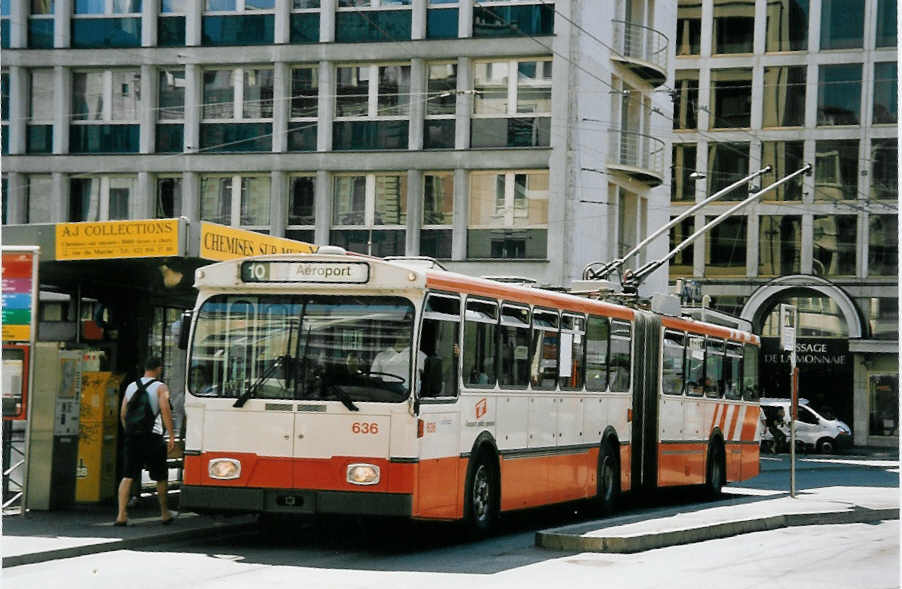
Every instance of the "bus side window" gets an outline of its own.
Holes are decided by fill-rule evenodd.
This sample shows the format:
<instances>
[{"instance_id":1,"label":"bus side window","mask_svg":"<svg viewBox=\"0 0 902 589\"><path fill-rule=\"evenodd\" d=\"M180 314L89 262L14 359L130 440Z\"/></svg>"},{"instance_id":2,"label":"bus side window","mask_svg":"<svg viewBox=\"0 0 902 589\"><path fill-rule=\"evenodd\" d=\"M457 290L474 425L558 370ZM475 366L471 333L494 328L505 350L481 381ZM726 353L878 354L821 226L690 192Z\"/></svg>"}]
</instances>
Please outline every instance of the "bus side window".
<instances>
[{"instance_id":1,"label":"bus side window","mask_svg":"<svg viewBox=\"0 0 902 589\"><path fill-rule=\"evenodd\" d=\"M741 393L742 353L742 345L730 341L727 345L724 368L725 398L732 400L736 400L740 399Z\"/></svg>"},{"instance_id":2,"label":"bus side window","mask_svg":"<svg viewBox=\"0 0 902 589\"><path fill-rule=\"evenodd\" d=\"M530 367L530 381L534 389L541 390L555 390L558 376L558 360L560 335L558 330L559 318L556 312L534 309Z\"/></svg>"},{"instance_id":3,"label":"bus side window","mask_svg":"<svg viewBox=\"0 0 902 589\"><path fill-rule=\"evenodd\" d=\"M631 324L625 321L611 320L611 391L628 391L630 386L631 356Z\"/></svg>"},{"instance_id":4,"label":"bus side window","mask_svg":"<svg viewBox=\"0 0 902 589\"><path fill-rule=\"evenodd\" d=\"M724 341L717 339L708 339L706 347L704 392L707 397L715 398L719 398L723 396L723 367Z\"/></svg>"},{"instance_id":5,"label":"bus side window","mask_svg":"<svg viewBox=\"0 0 902 589\"><path fill-rule=\"evenodd\" d=\"M703 392L704 364L704 337L696 335L689 335L687 341L686 357L687 361L687 394L693 396L701 396Z\"/></svg>"},{"instance_id":6,"label":"bus side window","mask_svg":"<svg viewBox=\"0 0 902 589\"><path fill-rule=\"evenodd\" d=\"M564 314L561 318L560 352L559 371L559 385L562 390L577 390L581 389L585 380L585 361L586 321L584 317Z\"/></svg>"},{"instance_id":7,"label":"bus side window","mask_svg":"<svg viewBox=\"0 0 902 589\"><path fill-rule=\"evenodd\" d=\"M529 383L530 360L529 353L531 328L530 323L530 312L528 308L509 305L502 305L501 314L501 323L499 336L500 368L500 383L503 388L526 388Z\"/></svg>"},{"instance_id":8,"label":"bus side window","mask_svg":"<svg viewBox=\"0 0 902 589\"><path fill-rule=\"evenodd\" d=\"M495 386L497 380L496 363L496 344L498 313L497 303L468 298L466 304L465 321L464 326L463 363L461 373L464 381L469 387L490 388Z\"/></svg>"},{"instance_id":9,"label":"bus side window","mask_svg":"<svg viewBox=\"0 0 902 589\"><path fill-rule=\"evenodd\" d=\"M682 395L685 389L685 381L684 364L685 348L684 343L685 337L684 333L667 330L664 335L664 345L662 355L663 364L662 369L662 393L670 395Z\"/></svg>"},{"instance_id":10,"label":"bus side window","mask_svg":"<svg viewBox=\"0 0 902 589\"><path fill-rule=\"evenodd\" d=\"M608 382L609 343L610 325L608 319L604 317L589 316L587 325L586 348L586 390L596 392L607 390Z\"/></svg>"},{"instance_id":11,"label":"bus side window","mask_svg":"<svg viewBox=\"0 0 902 589\"><path fill-rule=\"evenodd\" d=\"M749 344L744 345L744 351L742 369L742 396L745 401L757 401L759 398L758 369L759 347Z\"/></svg>"},{"instance_id":12,"label":"bus side window","mask_svg":"<svg viewBox=\"0 0 902 589\"><path fill-rule=\"evenodd\" d=\"M458 373L459 349L458 345L460 318L460 300L456 297L441 295L430 295L424 308L420 345L420 351L426 354L423 371L421 375L420 397L456 397L458 393Z\"/></svg>"}]
</instances>

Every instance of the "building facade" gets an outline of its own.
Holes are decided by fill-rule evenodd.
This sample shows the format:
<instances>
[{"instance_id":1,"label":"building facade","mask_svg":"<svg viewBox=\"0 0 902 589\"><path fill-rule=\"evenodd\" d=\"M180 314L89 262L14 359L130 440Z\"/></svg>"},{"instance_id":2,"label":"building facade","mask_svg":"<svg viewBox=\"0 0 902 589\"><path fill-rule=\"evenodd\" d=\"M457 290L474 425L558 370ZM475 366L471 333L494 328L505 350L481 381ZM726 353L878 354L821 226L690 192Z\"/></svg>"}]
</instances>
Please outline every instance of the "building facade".
<instances>
[{"instance_id":1,"label":"building facade","mask_svg":"<svg viewBox=\"0 0 902 589\"><path fill-rule=\"evenodd\" d=\"M785 397L790 386L786 358L779 350L776 314L779 303L795 303L800 311L800 392L817 406L827 407L852 426L856 445L898 445L898 133L896 0L678 0L671 186L671 216L766 164L774 169L755 183L763 187L809 163L814 164L814 175L783 185L705 235L670 265L670 280L695 283L714 308L746 317L764 338L763 393ZM679 241L736 202L711 205L673 229L670 241ZM749 188L729 194L724 201L745 199Z\"/></svg>"},{"instance_id":2,"label":"building facade","mask_svg":"<svg viewBox=\"0 0 902 589\"><path fill-rule=\"evenodd\" d=\"M3 67L3 223L10 224L185 217L376 255L432 256L455 270L478 275L517 275L560 287L581 276L584 264L623 253L667 217L666 172L671 101L666 89L673 65L675 8L655 0L618 0L602 11L595 2L515 0L4 0L2 13ZM647 291L667 288L663 270L646 282ZM664 239L648 255L664 253Z\"/></svg>"}]
</instances>

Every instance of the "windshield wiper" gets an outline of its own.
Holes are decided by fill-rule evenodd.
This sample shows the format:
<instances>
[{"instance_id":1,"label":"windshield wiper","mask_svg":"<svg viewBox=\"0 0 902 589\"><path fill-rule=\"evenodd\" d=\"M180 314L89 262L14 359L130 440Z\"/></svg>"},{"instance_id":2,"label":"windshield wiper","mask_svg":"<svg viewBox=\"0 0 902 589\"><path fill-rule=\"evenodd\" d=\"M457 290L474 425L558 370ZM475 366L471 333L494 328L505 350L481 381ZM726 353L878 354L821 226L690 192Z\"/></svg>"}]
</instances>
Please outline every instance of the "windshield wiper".
<instances>
[{"instance_id":1,"label":"windshield wiper","mask_svg":"<svg viewBox=\"0 0 902 589\"><path fill-rule=\"evenodd\" d=\"M244 406L248 399L256 393L258 388L274 373L277 368L281 366L286 358L286 356L280 356L252 383L242 395L238 397L233 405L233 407L239 408Z\"/></svg>"},{"instance_id":2,"label":"windshield wiper","mask_svg":"<svg viewBox=\"0 0 902 589\"><path fill-rule=\"evenodd\" d=\"M349 396L336 384L331 383L325 386L327 391L334 394L343 405L350 411L359 411L359 407L357 407Z\"/></svg>"}]
</instances>

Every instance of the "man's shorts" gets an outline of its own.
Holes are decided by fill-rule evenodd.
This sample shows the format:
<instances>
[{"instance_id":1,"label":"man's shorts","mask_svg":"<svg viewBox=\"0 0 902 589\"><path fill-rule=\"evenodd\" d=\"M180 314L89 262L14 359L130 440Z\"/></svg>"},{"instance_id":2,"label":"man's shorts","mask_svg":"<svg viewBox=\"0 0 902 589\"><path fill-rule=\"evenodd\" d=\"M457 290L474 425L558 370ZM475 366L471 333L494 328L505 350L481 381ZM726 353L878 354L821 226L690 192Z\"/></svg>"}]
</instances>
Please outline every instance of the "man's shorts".
<instances>
[{"instance_id":1,"label":"man's shorts","mask_svg":"<svg viewBox=\"0 0 902 589\"><path fill-rule=\"evenodd\" d=\"M167 481L166 447L162 435L158 434L141 435L125 435L124 452L124 469L123 474L124 478L140 479L142 467L149 471L150 478L155 481Z\"/></svg>"}]
</instances>

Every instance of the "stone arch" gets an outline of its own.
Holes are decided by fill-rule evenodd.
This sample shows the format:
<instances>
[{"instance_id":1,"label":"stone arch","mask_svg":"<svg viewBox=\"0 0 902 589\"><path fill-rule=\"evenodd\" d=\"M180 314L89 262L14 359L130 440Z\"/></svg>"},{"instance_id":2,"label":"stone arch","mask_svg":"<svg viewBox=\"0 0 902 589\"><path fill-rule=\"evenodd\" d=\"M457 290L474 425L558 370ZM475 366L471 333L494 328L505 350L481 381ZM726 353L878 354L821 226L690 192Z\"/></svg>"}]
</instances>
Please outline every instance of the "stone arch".
<instances>
[{"instance_id":1,"label":"stone arch","mask_svg":"<svg viewBox=\"0 0 902 589\"><path fill-rule=\"evenodd\" d=\"M757 331L762 327L765 311L769 310L769 304L773 299L786 291L804 289L815 291L833 300L840 309L846 322L849 339L858 339L864 336L862 323L860 315L853 301L846 292L826 279L811 275L790 275L777 278L761 286L750 296L743 309L741 317L751 322Z\"/></svg>"}]
</instances>

